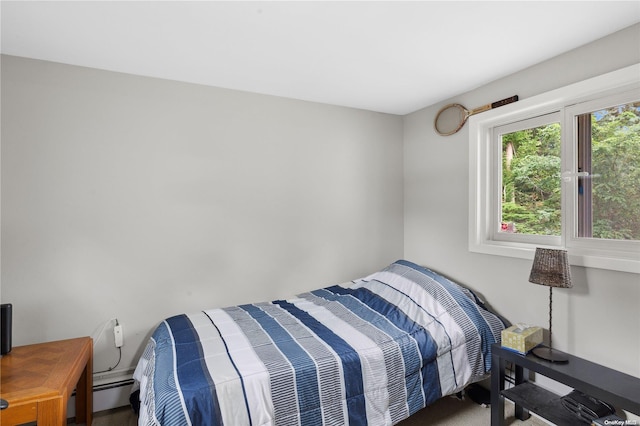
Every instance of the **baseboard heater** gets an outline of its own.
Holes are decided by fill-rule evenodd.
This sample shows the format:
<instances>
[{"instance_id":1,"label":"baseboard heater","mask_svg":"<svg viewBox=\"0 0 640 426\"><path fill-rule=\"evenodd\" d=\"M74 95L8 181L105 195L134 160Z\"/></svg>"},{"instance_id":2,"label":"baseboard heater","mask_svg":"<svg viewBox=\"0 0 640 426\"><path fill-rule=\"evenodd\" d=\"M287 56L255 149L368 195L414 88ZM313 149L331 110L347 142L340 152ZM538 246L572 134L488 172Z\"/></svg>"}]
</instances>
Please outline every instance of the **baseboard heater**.
<instances>
[{"instance_id":1,"label":"baseboard heater","mask_svg":"<svg viewBox=\"0 0 640 426\"><path fill-rule=\"evenodd\" d=\"M133 370L127 370L123 371L115 372L107 375L94 375L93 396L93 412L105 411L130 405L129 398L134 381L132 377ZM75 414L75 390L68 402L68 412L70 415Z\"/></svg>"},{"instance_id":2,"label":"baseboard heater","mask_svg":"<svg viewBox=\"0 0 640 426\"><path fill-rule=\"evenodd\" d=\"M106 390L125 386L129 386L133 385L134 381L132 378L130 379L120 380L120 381L95 385L93 387L93 393Z\"/></svg>"},{"instance_id":3,"label":"baseboard heater","mask_svg":"<svg viewBox=\"0 0 640 426\"><path fill-rule=\"evenodd\" d=\"M134 381L133 379L126 379L118 381L115 382L105 383L94 385L92 389L94 393L110 389L133 385ZM76 391L74 390L71 396L74 397L76 396ZM95 394L94 397L95 399Z\"/></svg>"}]
</instances>

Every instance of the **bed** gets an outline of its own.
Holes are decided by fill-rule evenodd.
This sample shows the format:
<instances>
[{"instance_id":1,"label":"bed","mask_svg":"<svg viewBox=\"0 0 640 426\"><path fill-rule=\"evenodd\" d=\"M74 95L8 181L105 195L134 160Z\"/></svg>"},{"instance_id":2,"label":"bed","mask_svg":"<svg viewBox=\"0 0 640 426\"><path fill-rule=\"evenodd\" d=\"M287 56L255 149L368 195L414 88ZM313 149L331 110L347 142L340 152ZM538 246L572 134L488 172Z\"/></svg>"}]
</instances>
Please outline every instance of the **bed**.
<instances>
[{"instance_id":1,"label":"bed","mask_svg":"<svg viewBox=\"0 0 640 426\"><path fill-rule=\"evenodd\" d=\"M135 370L132 400L139 404L139 425L256 425L394 425L443 396L458 393L471 383L486 378L491 366L491 344L500 341L500 333L504 326L500 318L487 310L473 292L428 269L404 260L399 260L380 271L354 281L301 294L291 299L212 309L167 318L154 331Z\"/></svg>"}]
</instances>

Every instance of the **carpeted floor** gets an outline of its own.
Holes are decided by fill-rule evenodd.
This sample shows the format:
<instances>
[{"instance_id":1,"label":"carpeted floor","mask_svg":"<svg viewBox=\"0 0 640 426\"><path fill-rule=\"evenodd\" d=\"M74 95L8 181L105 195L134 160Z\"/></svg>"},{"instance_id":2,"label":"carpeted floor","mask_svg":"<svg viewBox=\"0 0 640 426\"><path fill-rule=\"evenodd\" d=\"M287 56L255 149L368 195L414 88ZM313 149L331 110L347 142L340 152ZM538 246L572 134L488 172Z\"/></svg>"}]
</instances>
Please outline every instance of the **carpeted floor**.
<instances>
[{"instance_id":1,"label":"carpeted floor","mask_svg":"<svg viewBox=\"0 0 640 426\"><path fill-rule=\"evenodd\" d=\"M490 425L490 408L476 404L467 398L463 400L453 397L445 397L431 406L424 409L402 422L397 426L453 426L470 425L477 426ZM127 407L94 414L93 426L133 426L137 424L136 418L131 409ZM523 422L513 418L513 405L506 401L506 407L507 425L530 426L541 426L546 424L533 417Z\"/></svg>"},{"instance_id":2,"label":"carpeted floor","mask_svg":"<svg viewBox=\"0 0 640 426\"><path fill-rule=\"evenodd\" d=\"M488 426L491 424L490 417L490 406L485 406L479 405L467 398L461 400L455 397L446 397L439 400L429 407L425 408L409 418L399 423L398 426L424 426L428 425L439 426L460 426L464 425L483 426ZM532 426L546 426L545 422L533 417L525 421L515 420L514 413L514 405L509 401L505 400L505 425Z\"/></svg>"}]
</instances>

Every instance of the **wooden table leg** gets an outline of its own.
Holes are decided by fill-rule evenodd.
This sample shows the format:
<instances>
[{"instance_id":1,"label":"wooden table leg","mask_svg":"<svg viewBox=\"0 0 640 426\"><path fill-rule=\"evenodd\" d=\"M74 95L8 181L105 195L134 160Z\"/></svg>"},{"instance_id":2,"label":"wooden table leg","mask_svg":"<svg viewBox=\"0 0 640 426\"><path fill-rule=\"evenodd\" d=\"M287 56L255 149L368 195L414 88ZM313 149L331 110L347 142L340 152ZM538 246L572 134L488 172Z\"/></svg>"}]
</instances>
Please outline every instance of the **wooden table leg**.
<instances>
[{"instance_id":1,"label":"wooden table leg","mask_svg":"<svg viewBox=\"0 0 640 426\"><path fill-rule=\"evenodd\" d=\"M93 383L93 368L92 363L93 359L92 346L91 347L88 360L79 380L76 389L76 423L91 425L92 423L93 399L92 391Z\"/></svg>"},{"instance_id":2,"label":"wooden table leg","mask_svg":"<svg viewBox=\"0 0 640 426\"><path fill-rule=\"evenodd\" d=\"M62 426L66 425L67 409L66 402L62 396L38 402L37 424L44 426Z\"/></svg>"}]
</instances>

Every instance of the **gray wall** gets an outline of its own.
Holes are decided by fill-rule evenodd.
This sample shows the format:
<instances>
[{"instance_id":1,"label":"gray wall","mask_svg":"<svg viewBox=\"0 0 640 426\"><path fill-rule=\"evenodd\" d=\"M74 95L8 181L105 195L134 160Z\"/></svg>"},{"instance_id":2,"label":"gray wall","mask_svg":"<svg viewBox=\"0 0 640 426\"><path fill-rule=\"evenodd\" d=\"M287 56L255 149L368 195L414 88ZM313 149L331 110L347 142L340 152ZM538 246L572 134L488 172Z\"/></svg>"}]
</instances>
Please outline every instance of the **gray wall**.
<instances>
[{"instance_id":1,"label":"gray wall","mask_svg":"<svg viewBox=\"0 0 640 426\"><path fill-rule=\"evenodd\" d=\"M350 280L372 272L403 256L402 117L12 57L2 56L2 301L14 304L14 345L93 334L109 319L117 317L124 329L125 343L121 367L133 366L149 333L162 318L179 312L287 297L303 291ZM95 371L109 366L118 355L112 345L101 344L96 347Z\"/></svg>"},{"instance_id":2,"label":"gray wall","mask_svg":"<svg viewBox=\"0 0 640 426\"><path fill-rule=\"evenodd\" d=\"M405 158L405 257L434 268L476 289L502 314L513 322L524 322L548 328L548 288L528 283L531 261L468 252L469 155L468 124L456 135L445 137L437 136L432 126L435 113L449 100L404 117ZM574 288L554 290L553 329L555 347L640 377L640 275L596 269L572 267ZM640 24L459 96L454 99L469 108L517 94L523 99L582 80L640 62Z\"/></svg>"},{"instance_id":3,"label":"gray wall","mask_svg":"<svg viewBox=\"0 0 640 426\"><path fill-rule=\"evenodd\" d=\"M15 303L14 342L19 344L91 334L107 320L117 316L125 329L124 368L133 365L145 338L160 319L179 312L276 298L362 276L401 257L429 266L479 291L499 312L511 320L547 326L548 289L527 283L530 261L468 252L468 127L452 137L438 137L431 128L438 105L401 117L10 57L2 57L2 301ZM573 268L574 289L554 291L554 341L558 347L640 377L640 276L597 269ZM467 107L517 94L525 98L640 61L640 26L636 26L455 98ZM96 353L96 369L104 367L115 353L106 346Z\"/></svg>"}]
</instances>

